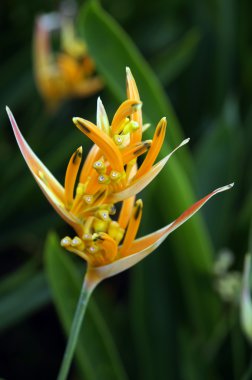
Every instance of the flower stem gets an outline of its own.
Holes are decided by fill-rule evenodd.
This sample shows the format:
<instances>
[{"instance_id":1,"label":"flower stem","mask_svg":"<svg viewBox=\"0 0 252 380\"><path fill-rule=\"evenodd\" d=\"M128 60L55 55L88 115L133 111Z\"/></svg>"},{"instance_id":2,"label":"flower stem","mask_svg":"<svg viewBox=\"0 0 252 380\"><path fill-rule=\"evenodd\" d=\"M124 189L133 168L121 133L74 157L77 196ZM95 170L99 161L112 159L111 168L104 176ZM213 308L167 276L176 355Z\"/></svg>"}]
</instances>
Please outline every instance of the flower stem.
<instances>
[{"instance_id":1,"label":"flower stem","mask_svg":"<svg viewBox=\"0 0 252 380\"><path fill-rule=\"evenodd\" d=\"M93 290L97 284L97 282L91 281L88 278L88 274L87 274L84 281L81 291L77 306L72 324L70 333L64 355L58 375L57 380L63 380L67 379L68 374L78 339L79 334L82 323L84 317L88 302Z\"/></svg>"}]
</instances>

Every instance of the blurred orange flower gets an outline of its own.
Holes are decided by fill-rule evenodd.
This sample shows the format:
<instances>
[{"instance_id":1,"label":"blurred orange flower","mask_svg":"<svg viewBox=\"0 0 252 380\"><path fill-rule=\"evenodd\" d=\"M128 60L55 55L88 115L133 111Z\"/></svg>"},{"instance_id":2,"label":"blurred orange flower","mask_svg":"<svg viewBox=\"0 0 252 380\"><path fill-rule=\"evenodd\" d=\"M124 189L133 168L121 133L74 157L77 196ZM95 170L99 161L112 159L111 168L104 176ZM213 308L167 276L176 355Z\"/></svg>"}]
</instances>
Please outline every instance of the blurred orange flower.
<instances>
[{"instance_id":1,"label":"blurred orange flower","mask_svg":"<svg viewBox=\"0 0 252 380\"><path fill-rule=\"evenodd\" d=\"M95 64L88 54L86 46L84 42L76 37L74 26L73 16L65 13L64 9L59 13L55 13L43 14L37 18L34 33L34 70L37 86L48 107L52 109L58 106L60 102L68 98L75 97L87 97L99 91L103 86L101 79L95 73ZM56 30L60 34L59 49L55 51L52 47L53 34Z\"/></svg>"}]
</instances>

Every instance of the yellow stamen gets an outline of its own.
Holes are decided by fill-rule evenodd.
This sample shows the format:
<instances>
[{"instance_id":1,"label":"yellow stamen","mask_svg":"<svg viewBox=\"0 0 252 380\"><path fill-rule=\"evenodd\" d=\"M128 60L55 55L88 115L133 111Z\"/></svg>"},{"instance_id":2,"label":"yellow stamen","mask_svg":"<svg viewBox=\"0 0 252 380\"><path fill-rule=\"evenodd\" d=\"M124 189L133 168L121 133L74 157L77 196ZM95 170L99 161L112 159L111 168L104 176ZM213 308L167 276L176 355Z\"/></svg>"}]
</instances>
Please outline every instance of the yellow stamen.
<instances>
[{"instance_id":1,"label":"yellow stamen","mask_svg":"<svg viewBox=\"0 0 252 380\"><path fill-rule=\"evenodd\" d=\"M110 179L114 182L115 182L121 179L122 175L122 174L114 170L113 169L110 173Z\"/></svg>"},{"instance_id":2,"label":"yellow stamen","mask_svg":"<svg viewBox=\"0 0 252 380\"><path fill-rule=\"evenodd\" d=\"M124 235L125 229L121 228L121 226L115 221L111 221L110 225L109 223L108 232L109 236L115 240L118 245L122 239Z\"/></svg>"},{"instance_id":3,"label":"yellow stamen","mask_svg":"<svg viewBox=\"0 0 252 380\"><path fill-rule=\"evenodd\" d=\"M70 237L67 236L63 238L60 243L62 247L66 248L70 246L71 245L71 241L72 241Z\"/></svg>"},{"instance_id":4,"label":"yellow stamen","mask_svg":"<svg viewBox=\"0 0 252 380\"><path fill-rule=\"evenodd\" d=\"M102 174L98 176L98 182L101 184L108 184L110 183L110 179L109 176L105 175L106 174Z\"/></svg>"},{"instance_id":5,"label":"yellow stamen","mask_svg":"<svg viewBox=\"0 0 252 380\"><path fill-rule=\"evenodd\" d=\"M117 143L115 144L119 146L122 145L125 139L125 136L116 134L113 138L114 138L114 142Z\"/></svg>"},{"instance_id":6,"label":"yellow stamen","mask_svg":"<svg viewBox=\"0 0 252 380\"><path fill-rule=\"evenodd\" d=\"M126 134L131 133L137 130L138 128L139 130L139 126L138 122L134 121L135 120L130 120L125 126L123 130L123 134Z\"/></svg>"},{"instance_id":7,"label":"yellow stamen","mask_svg":"<svg viewBox=\"0 0 252 380\"><path fill-rule=\"evenodd\" d=\"M112 133L116 134L120 132L117 131L120 130L122 121L128 116L129 116L141 108L142 104L139 99L128 99L121 104L117 110L112 121L111 125L111 129Z\"/></svg>"},{"instance_id":8,"label":"yellow stamen","mask_svg":"<svg viewBox=\"0 0 252 380\"><path fill-rule=\"evenodd\" d=\"M166 129L167 122L165 117L160 120L160 121L155 131L151 147L149 151L146 156L146 157L138 171L135 177L135 179L139 178L147 172L149 171L156 159L161 149L164 140Z\"/></svg>"},{"instance_id":9,"label":"yellow stamen","mask_svg":"<svg viewBox=\"0 0 252 380\"><path fill-rule=\"evenodd\" d=\"M71 244L71 246L74 248L76 248L80 250L83 250L85 247L85 245L83 241L77 236L76 236L72 239Z\"/></svg>"},{"instance_id":10,"label":"yellow stamen","mask_svg":"<svg viewBox=\"0 0 252 380\"><path fill-rule=\"evenodd\" d=\"M74 189L75 184L79 168L81 163L82 157L82 147L79 147L76 151L71 157L66 171L65 180L65 199L67 207L70 207L73 201Z\"/></svg>"},{"instance_id":11,"label":"yellow stamen","mask_svg":"<svg viewBox=\"0 0 252 380\"><path fill-rule=\"evenodd\" d=\"M61 246L68 250L70 252L74 253L79 256L83 259L87 261L89 261L89 257L81 250L84 249L84 243L80 238L76 237L72 240L71 238L67 236L61 240Z\"/></svg>"},{"instance_id":12,"label":"yellow stamen","mask_svg":"<svg viewBox=\"0 0 252 380\"><path fill-rule=\"evenodd\" d=\"M102 232L106 232L108 225L109 222L107 221L102 220L99 218L95 218L93 224L94 231L97 233Z\"/></svg>"},{"instance_id":13,"label":"yellow stamen","mask_svg":"<svg viewBox=\"0 0 252 380\"><path fill-rule=\"evenodd\" d=\"M117 126L116 128L116 132L113 133L115 134L120 134L124 129L126 125L130 122L130 119L131 118L127 117L121 121Z\"/></svg>"},{"instance_id":14,"label":"yellow stamen","mask_svg":"<svg viewBox=\"0 0 252 380\"><path fill-rule=\"evenodd\" d=\"M96 216L103 220L104 221L110 221L109 212L109 211L105 209L100 209L102 210L98 210L96 214Z\"/></svg>"},{"instance_id":15,"label":"yellow stamen","mask_svg":"<svg viewBox=\"0 0 252 380\"><path fill-rule=\"evenodd\" d=\"M99 174L104 173L105 173L106 169L105 165L103 160L100 160L96 161L93 165L93 167Z\"/></svg>"},{"instance_id":16,"label":"yellow stamen","mask_svg":"<svg viewBox=\"0 0 252 380\"><path fill-rule=\"evenodd\" d=\"M121 257L127 256L127 252L136 236L138 230L142 215L142 209L143 205L142 200L137 200L134 207L128 226L122 246L120 252Z\"/></svg>"}]
</instances>

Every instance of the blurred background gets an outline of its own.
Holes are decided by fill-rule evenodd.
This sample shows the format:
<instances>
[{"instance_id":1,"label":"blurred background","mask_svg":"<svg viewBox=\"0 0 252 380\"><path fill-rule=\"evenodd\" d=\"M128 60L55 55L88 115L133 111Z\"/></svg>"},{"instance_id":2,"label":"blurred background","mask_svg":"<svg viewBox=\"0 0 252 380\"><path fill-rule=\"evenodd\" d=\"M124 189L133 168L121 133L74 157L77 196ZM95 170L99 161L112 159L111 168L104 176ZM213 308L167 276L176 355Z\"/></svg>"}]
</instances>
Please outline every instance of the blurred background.
<instances>
[{"instance_id":1,"label":"blurred background","mask_svg":"<svg viewBox=\"0 0 252 380\"><path fill-rule=\"evenodd\" d=\"M0 43L1 51L0 74L0 162L2 169L0 183L0 259L0 376L4 379L55 379L65 346L67 334L85 270L85 263L60 249L59 238L73 233L56 214L43 196L30 173L15 142L5 110L5 104L10 107L26 140L54 175L63 183L68 158L80 144L88 152L91 143L73 126L72 117L79 116L95 122L97 96L101 96L110 119L121 101L125 99L125 66L130 66L137 82L143 103L144 121L152 124L146 136L150 139L160 117L166 116L168 121L167 135L162 157L186 137L191 137L190 146L177 153L156 180L143 192L144 210L140 234L149 233L169 223L196 200L218 187L235 181L235 188L210 200L201 212L178 230L152 255L132 269L102 283L94 293L86 318L69 379L102 380L130 379L241 380L252 379L251 348L248 337L243 333L240 321L240 302L241 280L245 253L250 252L249 233L252 211L251 174L252 124L252 56L251 3L247 0L236 1L232 0L205 1L195 0L146 1L138 0L76 2L75 35L86 43L86 48L96 67L91 76L98 75L103 85L84 96L69 93L51 104L35 80L34 67L37 54L34 32L35 20L39 14L60 11L70 4L53 1L12 0L0 3ZM56 38L53 42L54 50L61 49Z\"/></svg>"}]
</instances>

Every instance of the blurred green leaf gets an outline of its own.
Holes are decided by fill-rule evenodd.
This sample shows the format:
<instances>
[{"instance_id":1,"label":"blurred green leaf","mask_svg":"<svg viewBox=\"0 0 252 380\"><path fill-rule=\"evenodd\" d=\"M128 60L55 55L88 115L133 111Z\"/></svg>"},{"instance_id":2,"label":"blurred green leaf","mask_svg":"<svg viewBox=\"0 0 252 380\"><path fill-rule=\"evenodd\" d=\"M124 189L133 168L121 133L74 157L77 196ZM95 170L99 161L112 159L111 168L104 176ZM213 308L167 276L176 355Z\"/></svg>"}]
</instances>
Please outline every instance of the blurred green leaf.
<instances>
[{"instance_id":1,"label":"blurred green leaf","mask_svg":"<svg viewBox=\"0 0 252 380\"><path fill-rule=\"evenodd\" d=\"M30 260L12 273L10 273L3 278L1 279L0 288L0 296L4 295L4 293L6 293L10 292L14 290L33 275L36 271L37 267L37 263L34 259Z\"/></svg>"},{"instance_id":2,"label":"blurred green leaf","mask_svg":"<svg viewBox=\"0 0 252 380\"><path fill-rule=\"evenodd\" d=\"M243 144L243 136L241 132L238 107L235 99L229 98L226 102L222 113L217 121L213 124L211 129L204 135L198 144L195 154L195 157L199 187L201 192L207 192L210 187L214 186L218 187L228 183L235 182L235 188L228 196L221 199L216 199L210 208L203 209L203 213L207 216L208 226L212 237L217 247L222 247L227 238L227 235L230 233L229 228L233 226L229 221L237 194L241 189L241 175L244 157Z\"/></svg>"},{"instance_id":3,"label":"blurred green leaf","mask_svg":"<svg viewBox=\"0 0 252 380\"><path fill-rule=\"evenodd\" d=\"M219 111L223 106L230 89L231 80L236 58L235 47L236 42L235 35L236 2L233 0L222 0L217 3L216 4L218 12L215 13L216 21L215 28L217 49L216 50L216 56L214 57L215 69L214 84L215 84L213 96L215 106Z\"/></svg>"},{"instance_id":4,"label":"blurred green leaf","mask_svg":"<svg viewBox=\"0 0 252 380\"><path fill-rule=\"evenodd\" d=\"M144 262L133 269L131 273L130 292L131 322L133 330L134 342L136 347L138 360L137 362L139 374L136 378L144 380L150 380L155 378L161 380L178 378L178 369L176 365L176 361L178 357L177 344L177 321L175 315L175 311L172 305L172 300L171 287L169 287L167 279L168 275L167 269L161 256L158 261L156 254L151 257L147 258Z\"/></svg>"},{"instance_id":5,"label":"blurred green leaf","mask_svg":"<svg viewBox=\"0 0 252 380\"><path fill-rule=\"evenodd\" d=\"M51 297L49 289L48 289L45 276L43 272L31 274L32 266L31 268L27 265L15 274L14 274L2 285L5 290L9 289L8 293L4 295L1 294L0 307L0 331L3 331L8 328L19 322L24 318L28 316L35 311L38 310L49 302Z\"/></svg>"},{"instance_id":6,"label":"blurred green leaf","mask_svg":"<svg viewBox=\"0 0 252 380\"><path fill-rule=\"evenodd\" d=\"M127 378L112 337L99 310L94 301L91 300L85 317L82 329L80 333L79 340L76 351L76 358L83 377L87 380L100 379L107 380L119 379L126 380ZM54 234L50 234L45 245L45 262L49 283L52 290L55 305L66 334L68 334L70 329L72 320L76 306L83 279L80 275L66 251L60 248L59 240Z\"/></svg>"},{"instance_id":7,"label":"blurred green leaf","mask_svg":"<svg viewBox=\"0 0 252 380\"><path fill-rule=\"evenodd\" d=\"M194 56L199 43L201 37L200 33L198 29L193 28L186 33L181 39L172 46L165 49L158 55L154 56L154 57L151 61L152 66L161 82L165 85L169 84L176 79L185 68L189 65L192 60Z\"/></svg>"},{"instance_id":8,"label":"blurred green leaf","mask_svg":"<svg viewBox=\"0 0 252 380\"><path fill-rule=\"evenodd\" d=\"M148 121L155 125L163 116L167 117L169 125L171 125L170 134L172 145L177 146L183 139L183 133L173 109L159 82L149 66L127 35L113 19L101 8L97 2L92 1L85 5L82 9L79 16L79 28L87 43L89 51L96 63L98 70L104 77L107 84L119 101L125 100L125 66L130 67L136 80L144 106L144 112ZM184 151L184 156L187 160L190 168L190 158Z\"/></svg>"}]
</instances>

